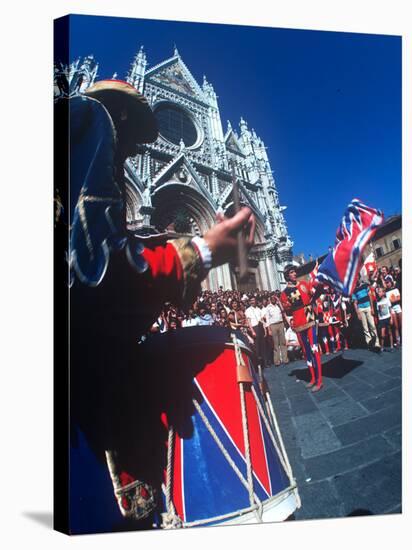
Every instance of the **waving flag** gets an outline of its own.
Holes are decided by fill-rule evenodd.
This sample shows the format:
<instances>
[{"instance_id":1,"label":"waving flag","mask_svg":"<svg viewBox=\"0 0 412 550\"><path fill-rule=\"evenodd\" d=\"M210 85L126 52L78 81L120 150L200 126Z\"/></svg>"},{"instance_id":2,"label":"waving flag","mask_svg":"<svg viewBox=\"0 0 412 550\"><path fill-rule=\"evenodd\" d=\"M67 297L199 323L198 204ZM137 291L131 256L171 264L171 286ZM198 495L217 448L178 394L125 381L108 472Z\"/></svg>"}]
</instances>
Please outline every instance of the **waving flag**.
<instances>
[{"instance_id":1,"label":"waving flag","mask_svg":"<svg viewBox=\"0 0 412 550\"><path fill-rule=\"evenodd\" d=\"M316 260L316 263L313 270L309 273L309 279L312 284L315 284L316 282L316 277L319 269L318 260Z\"/></svg>"},{"instance_id":2,"label":"waving flag","mask_svg":"<svg viewBox=\"0 0 412 550\"><path fill-rule=\"evenodd\" d=\"M373 251L367 257L365 260L360 272L363 279L368 280L368 276L371 272L373 273L377 270L377 266Z\"/></svg>"},{"instance_id":3,"label":"waving flag","mask_svg":"<svg viewBox=\"0 0 412 550\"><path fill-rule=\"evenodd\" d=\"M383 221L383 212L367 206L357 199L353 199L346 209L340 225L337 231L335 245L333 249L318 268L316 280L330 285L345 296L350 296L354 289L361 266L362 253L366 245L370 240L378 227Z\"/></svg>"}]
</instances>

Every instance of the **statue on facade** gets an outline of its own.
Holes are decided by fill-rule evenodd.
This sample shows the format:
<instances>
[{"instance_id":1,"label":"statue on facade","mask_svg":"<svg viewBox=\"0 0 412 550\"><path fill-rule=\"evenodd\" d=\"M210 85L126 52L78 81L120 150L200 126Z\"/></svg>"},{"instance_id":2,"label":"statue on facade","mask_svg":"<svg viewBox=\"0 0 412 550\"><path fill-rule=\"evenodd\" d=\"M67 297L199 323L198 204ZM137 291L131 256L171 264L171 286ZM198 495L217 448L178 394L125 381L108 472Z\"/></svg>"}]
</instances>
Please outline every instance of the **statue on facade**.
<instances>
[{"instance_id":1,"label":"statue on facade","mask_svg":"<svg viewBox=\"0 0 412 550\"><path fill-rule=\"evenodd\" d=\"M270 235L273 233L272 226L270 218L270 215L267 213L265 217L265 233L266 235Z\"/></svg>"}]
</instances>

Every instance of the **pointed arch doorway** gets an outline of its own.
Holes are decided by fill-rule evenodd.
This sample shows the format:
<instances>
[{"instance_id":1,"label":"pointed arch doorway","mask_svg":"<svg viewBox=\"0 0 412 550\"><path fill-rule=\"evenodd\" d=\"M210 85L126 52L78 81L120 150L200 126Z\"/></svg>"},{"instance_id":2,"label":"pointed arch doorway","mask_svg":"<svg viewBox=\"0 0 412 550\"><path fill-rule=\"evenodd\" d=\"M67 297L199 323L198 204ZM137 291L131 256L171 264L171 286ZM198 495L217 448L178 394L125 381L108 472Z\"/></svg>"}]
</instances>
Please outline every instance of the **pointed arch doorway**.
<instances>
[{"instance_id":1,"label":"pointed arch doorway","mask_svg":"<svg viewBox=\"0 0 412 550\"><path fill-rule=\"evenodd\" d=\"M204 234L215 223L216 215L214 207L207 197L191 186L168 181L152 193L152 202L154 209L151 220L152 224L160 231L168 231L172 234L189 237ZM228 289L232 289L232 283L229 266L225 265L211 270L202 287L209 290L216 291L221 287Z\"/></svg>"}]
</instances>

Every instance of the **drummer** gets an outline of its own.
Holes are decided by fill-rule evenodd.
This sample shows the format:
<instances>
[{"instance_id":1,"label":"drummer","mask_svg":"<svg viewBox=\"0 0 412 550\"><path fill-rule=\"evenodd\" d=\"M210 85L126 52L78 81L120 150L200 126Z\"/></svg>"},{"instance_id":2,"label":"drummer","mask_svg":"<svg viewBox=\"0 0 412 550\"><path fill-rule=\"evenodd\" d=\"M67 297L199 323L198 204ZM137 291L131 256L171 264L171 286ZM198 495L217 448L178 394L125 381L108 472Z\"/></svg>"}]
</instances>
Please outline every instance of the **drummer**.
<instances>
[{"instance_id":1,"label":"drummer","mask_svg":"<svg viewBox=\"0 0 412 550\"><path fill-rule=\"evenodd\" d=\"M70 101L70 205L67 196L63 198L63 213L57 221L57 234L61 236L62 253L67 241L63 228L70 227L69 248L64 254L70 260L71 411L73 425L83 433L97 456L107 460L121 513L127 518L137 520L148 515L155 501L155 492L150 475L140 483L135 483L140 473L133 469L131 455L136 447L128 432L134 428L130 423L140 421L135 416L135 394L129 390L136 381L137 350L136 337L146 332L159 315L164 302L168 300L178 305L191 304L210 268L225 263L236 255L238 231L247 232L246 246L251 248L254 238L255 220L249 208L242 208L232 219L223 218L201 237L179 239L146 246L126 229L124 163L129 156L136 155L138 144L156 141L158 133L156 120L145 98L134 88L125 82L107 80L98 82ZM56 104L56 118L67 116L66 105ZM61 269L61 280L65 278L65 270Z\"/></svg>"}]
</instances>

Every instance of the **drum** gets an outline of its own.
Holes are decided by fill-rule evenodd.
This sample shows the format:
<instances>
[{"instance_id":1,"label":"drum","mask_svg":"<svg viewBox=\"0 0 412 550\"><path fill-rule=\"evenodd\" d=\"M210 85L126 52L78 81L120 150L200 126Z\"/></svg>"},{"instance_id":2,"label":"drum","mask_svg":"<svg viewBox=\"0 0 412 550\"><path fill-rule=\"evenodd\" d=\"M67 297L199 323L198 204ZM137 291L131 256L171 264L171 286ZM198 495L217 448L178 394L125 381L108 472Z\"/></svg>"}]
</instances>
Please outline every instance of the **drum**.
<instances>
[{"instance_id":1,"label":"drum","mask_svg":"<svg viewBox=\"0 0 412 550\"><path fill-rule=\"evenodd\" d=\"M194 327L155 336L148 344L154 354L167 347L169 360L173 357L173 365L186 365L193 375L189 383L180 388L175 384L174 389L178 394L172 401L171 411L162 413L162 422L169 433L166 448L167 457L163 479L163 509L161 527L165 528L281 521L287 519L301 503L267 389L255 366L255 358L243 335L226 329L213 327Z\"/></svg>"},{"instance_id":2,"label":"drum","mask_svg":"<svg viewBox=\"0 0 412 550\"><path fill-rule=\"evenodd\" d=\"M77 437L72 439L70 481L71 531L75 534L149 528L153 525L164 528L280 521L285 520L300 504L298 492L283 444L269 394L255 367L255 359L246 339L241 333L218 327L192 327L149 336L146 342L136 346L136 355L131 356L127 368L121 371L118 407L111 407L113 423L84 425L77 429ZM108 440L106 426L110 428L111 447L103 447L98 437L101 431L103 444Z\"/></svg>"}]
</instances>

